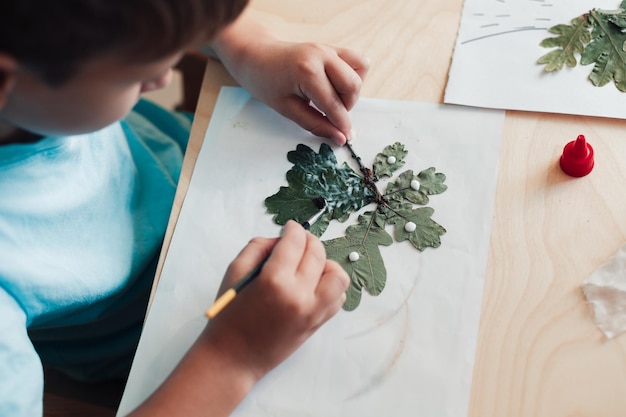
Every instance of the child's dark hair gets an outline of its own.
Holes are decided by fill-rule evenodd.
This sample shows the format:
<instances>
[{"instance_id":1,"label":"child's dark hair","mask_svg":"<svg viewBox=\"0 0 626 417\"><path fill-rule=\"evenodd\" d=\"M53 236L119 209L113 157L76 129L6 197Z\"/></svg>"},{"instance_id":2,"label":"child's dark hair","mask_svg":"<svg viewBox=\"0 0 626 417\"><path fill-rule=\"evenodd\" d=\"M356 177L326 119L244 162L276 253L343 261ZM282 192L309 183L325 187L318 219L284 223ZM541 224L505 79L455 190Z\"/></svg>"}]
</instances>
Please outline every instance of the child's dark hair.
<instances>
[{"instance_id":1,"label":"child's dark hair","mask_svg":"<svg viewBox=\"0 0 626 417\"><path fill-rule=\"evenodd\" d=\"M237 17L245 7L249 0L1 0L0 5L0 50L17 59L20 64L38 74L50 85L59 85L68 80L85 60L111 52L118 53L127 58L129 63L140 63L164 57L194 43L212 38L219 30Z\"/></svg>"}]
</instances>

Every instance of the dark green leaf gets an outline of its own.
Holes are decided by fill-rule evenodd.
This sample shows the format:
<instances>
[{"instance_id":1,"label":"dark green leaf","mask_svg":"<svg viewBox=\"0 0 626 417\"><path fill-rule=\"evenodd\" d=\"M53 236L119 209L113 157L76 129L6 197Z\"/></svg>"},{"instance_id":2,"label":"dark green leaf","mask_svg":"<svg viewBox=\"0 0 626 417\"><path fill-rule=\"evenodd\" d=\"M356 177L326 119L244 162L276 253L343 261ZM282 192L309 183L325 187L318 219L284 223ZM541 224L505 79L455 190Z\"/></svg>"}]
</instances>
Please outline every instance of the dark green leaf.
<instances>
[{"instance_id":1,"label":"dark green leaf","mask_svg":"<svg viewBox=\"0 0 626 417\"><path fill-rule=\"evenodd\" d=\"M300 222L304 222L312 216L319 210L312 201L312 197L306 194L304 189L292 187L280 187L279 192L265 199L265 203L270 213L275 213L274 222L280 225L284 225L287 221L292 219Z\"/></svg>"},{"instance_id":2,"label":"dark green leaf","mask_svg":"<svg viewBox=\"0 0 626 417\"><path fill-rule=\"evenodd\" d=\"M626 33L623 33L621 28L610 22L607 15L601 12L591 11L589 17L593 24L592 40L586 48L581 57L581 65L595 64L589 78L595 86L602 86L612 81L614 81L617 88L621 91L626 91L626 53L623 49L623 46L626 41Z\"/></svg>"},{"instance_id":3,"label":"dark green leaf","mask_svg":"<svg viewBox=\"0 0 626 417\"><path fill-rule=\"evenodd\" d=\"M329 221L333 219L344 221L352 211L356 211L373 201L375 194L363 182L361 177L345 163L338 167L336 158L330 147L326 144L321 144L319 153L315 153L312 149L305 145L299 144L295 151L288 152L288 160L294 164L293 168L288 171L286 177L289 187L281 187L278 193L269 197L265 201L268 212L275 214L274 221L279 224L284 224L289 218L304 223L316 210L310 210L311 199L322 197L326 200L329 213L312 228L312 232L320 236L325 231Z\"/></svg>"}]
</instances>

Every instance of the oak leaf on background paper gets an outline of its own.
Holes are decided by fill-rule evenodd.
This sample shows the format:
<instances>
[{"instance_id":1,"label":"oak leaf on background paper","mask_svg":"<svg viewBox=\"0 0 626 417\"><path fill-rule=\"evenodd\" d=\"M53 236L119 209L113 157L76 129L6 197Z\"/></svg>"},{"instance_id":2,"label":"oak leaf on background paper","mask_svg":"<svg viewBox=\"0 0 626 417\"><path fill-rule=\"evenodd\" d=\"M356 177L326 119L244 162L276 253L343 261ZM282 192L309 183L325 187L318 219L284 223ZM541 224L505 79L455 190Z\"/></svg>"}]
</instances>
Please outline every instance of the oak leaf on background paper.
<instances>
[{"instance_id":1,"label":"oak leaf on background paper","mask_svg":"<svg viewBox=\"0 0 626 417\"><path fill-rule=\"evenodd\" d=\"M595 64L589 78L595 86L602 86L613 80L617 88L621 91L626 91L626 53L624 50L624 45L626 41L626 34L622 32L624 28L617 25L601 13L592 10L589 15L589 20L593 23L592 40L587 46L581 56L581 65ZM622 17L614 20L622 22L625 19Z\"/></svg>"},{"instance_id":2,"label":"oak leaf on background paper","mask_svg":"<svg viewBox=\"0 0 626 417\"><path fill-rule=\"evenodd\" d=\"M580 65L595 64L588 78L594 86L603 86L612 81L621 92L626 91L626 34L624 30L626 26L626 1L622 1L618 10L604 10L594 9L571 20L571 25L556 25L547 30L552 33L560 36L544 39L539 45L549 48L558 48L540 57L537 63L545 65L544 70L549 72L561 70L565 64L571 67L577 66L576 54L580 54Z\"/></svg>"},{"instance_id":3,"label":"oak leaf on background paper","mask_svg":"<svg viewBox=\"0 0 626 417\"><path fill-rule=\"evenodd\" d=\"M547 31L560 36L542 40L540 46L548 48L558 48L540 57L537 64L545 64L544 70L548 72L562 69L564 65L571 67L575 67L578 62L574 53L583 54L585 46L591 39L591 35L589 31L591 25L585 16L579 16L571 20L571 25L560 24L552 27Z\"/></svg>"}]
</instances>

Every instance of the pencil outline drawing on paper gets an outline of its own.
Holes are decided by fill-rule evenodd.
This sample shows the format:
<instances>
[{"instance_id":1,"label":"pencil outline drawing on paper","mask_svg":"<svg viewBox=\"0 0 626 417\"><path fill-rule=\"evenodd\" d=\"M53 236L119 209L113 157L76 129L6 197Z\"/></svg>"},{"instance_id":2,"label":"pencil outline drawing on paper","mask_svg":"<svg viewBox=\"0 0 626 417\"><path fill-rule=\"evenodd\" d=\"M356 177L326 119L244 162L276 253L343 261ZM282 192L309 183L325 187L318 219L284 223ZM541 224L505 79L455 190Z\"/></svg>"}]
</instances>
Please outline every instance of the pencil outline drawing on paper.
<instances>
[{"instance_id":1,"label":"pencil outline drawing on paper","mask_svg":"<svg viewBox=\"0 0 626 417\"><path fill-rule=\"evenodd\" d=\"M513 34L518 32L547 30L553 17L548 14L549 8L553 7L552 3L545 0L527 0L524 2L518 1L493 0L478 11L469 13L476 22L477 26L472 29L472 33L465 39L460 39L460 44L462 45L490 38ZM528 18L528 24L520 25L516 24L518 16L524 16L528 14L528 9L532 10L532 14ZM518 13L515 9L520 8Z\"/></svg>"}]
</instances>

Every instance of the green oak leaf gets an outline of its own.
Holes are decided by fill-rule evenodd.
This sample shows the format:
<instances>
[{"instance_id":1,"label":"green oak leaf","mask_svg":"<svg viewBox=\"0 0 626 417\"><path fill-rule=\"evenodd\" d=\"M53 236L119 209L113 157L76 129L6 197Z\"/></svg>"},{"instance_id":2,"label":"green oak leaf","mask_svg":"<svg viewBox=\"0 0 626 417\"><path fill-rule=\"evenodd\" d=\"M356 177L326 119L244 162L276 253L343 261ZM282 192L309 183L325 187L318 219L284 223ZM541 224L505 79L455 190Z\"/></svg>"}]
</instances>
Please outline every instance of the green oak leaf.
<instances>
[{"instance_id":1,"label":"green oak leaf","mask_svg":"<svg viewBox=\"0 0 626 417\"><path fill-rule=\"evenodd\" d=\"M440 236L446 233L445 229L431 218L434 211L431 207L414 208L411 204L395 204L390 201L390 207L385 207L381 209L387 217L387 222L394 225L394 237L398 242L408 240L417 249L421 251L427 247L431 247L435 248L441 245ZM408 222L414 223L416 228L413 232L409 232L404 228Z\"/></svg>"},{"instance_id":2,"label":"green oak leaf","mask_svg":"<svg viewBox=\"0 0 626 417\"><path fill-rule=\"evenodd\" d=\"M580 65L586 65L595 64L588 78L594 86L603 86L613 81L618 90L626 93L626 1L622 1L618 10L605 10L593 9L586 13L573 19L570 25L557 25L550 28L549 32L559 35L558 37L544 39L539 45L549 48L553 47L558 48L538 58L537 64L545 64L544 71L554 71L561 70L565 64L573 68L576 64L576 53L580 54Z\"/></svg>"},{"instance_id":3,"label":"green oak leaf","mask_svg":"<svg viewBox=\"0 0 626 417\"><path fill-rule=\"evenodd\" d=\"M589 14L589 20L593 23L592 40L587 46L581 56L581 65L595 64L589 77L590 81L596 86L602 86L612 81L621 92L626 91L626 53L624 50L624 44L626 41L626 33L622 33L622 28L611 22L607 14L597 11L592 10Z\"/></svg>"},{"instance_id":4,"label":"green oak leaf","mask_svg":"<svg viewBox=\"0 0 626 417\"><path fill-rule=\"evenodd\" d=\"M384 148L382 152L377 154L373 167L374 175L379 178L392 176L394 171L398 169L405 164L404 157L409 153L405 149L403 144L397 142L392 145L389 145ZM391 157L395 158L395 162L391 163L389 161L390 156Z\"/></svg>"},{"instance_id":5,"label":"green oak leaf","mask_svg":"<svg viewBox=\"0 0 626 417\"><path fill-rule=\"evenodd\" d=\"M265 204L269 213L275 214L274 221L278 224L285 224L290 218L302 223L312 216L318 210L311 208L313 202L307 201L321 196L326 200L328 212L317 222L311 228L311 232L319 236L326 230L330 220L335 219L341 221L345 221L353 211L357 211L374 200L375 196L374 192L362 182L362 178L346 162L338 167L336 157L329 146L323 143L320 147L319 153L315 153L312 149L305 145L299 143L295 151L290 151L286 157L295 165L285 174L289 187L280 187L279 192L265 199Z\"/></svg>"},{"instance_id":6,"label":"green oak leaf","mask_svg":"<svg viewBox=\"0 0 626 417\"><path fill-rule=\"evenodd\" d=\"M384 288L386 281L386 270L379 246L390 246L393 242L393 238L380 226L381 220L384 227L384 219L378 212L367 212L358 217L358 224L347 227L345 236L323 242L326 249L327 257L339 263L349 275L351 279L351 283L346 293L347 297L343 307L346 311L352 311L359 305L363 287L371 295L375 296L380 294ZM351 252L356 252L360 255L358 260L354 262L350 261L349 256Z\"/></svg>"},{"instance_id":7,"label":"green oak leaf","mask_svg":"<svg viewBox=\"0 0 626 417\"><path fill-rule=\"evenodd\" d=\"M422 171L418 174L417 178L420 183L419 191L429 195L434 195L443 193L447 189L447 185L444 184L446 178L445 174L441 173L437 173L435 167L431 167L427 169Z\"/></svg>"},{"instance_id":8,"label":"green oak leaf","mask_svg":"<svg viewBox=\"0 0 626 417\"><path fill-rule=\"evenodd\" d=\"M590 29L591 25L585 15L581 15L571 20L571 25L561 24L551 27L548 31L559 36L542 40L540 46L548 48L558 48L538 58L537 64L545 64L544 71L549 72L562 69L564 65L575 68L577 61L574 53L583 54L586 45L591 39Z\"/></svg>"},{"instance_id":9,"label":"green oak leaf","mask_svg":"<svg viewBox=\"0 0 626 417\"><path fill-rule=\"evenodd\" d=\"M446 178L444 174L436 172L436 168L432 167L421 172L415 177L412 170L406 171L399 175L397 180L392 183L388 183L384 197L390 200L401 202L405 200L415 204L424 205L429 202L428 195L440 194L447 189L447 185L443 184ZM410 186L413 180L418 181L419 185L417 191Z\"/></svg>"},{"instance_id":10,"label":"green oak leaf","mask_svg":"<svg viewBox=\"0 0 626 417\"><path fill-rule=\"evenodd\" d=\"M408 170L399 175L396 181L387 184L386 192L384 196L386 199L401 202L406 200L412 203L417 204L424 205L428 203L429 199L426 193L422 192L419 188L416 190L411 187L411 182L417 179L412 170Z\"/></svg>"}]
</instances>

